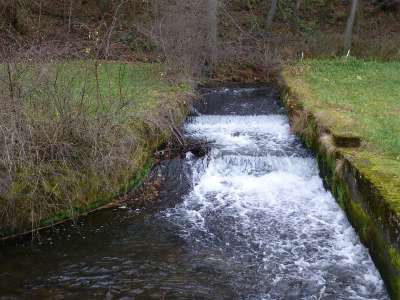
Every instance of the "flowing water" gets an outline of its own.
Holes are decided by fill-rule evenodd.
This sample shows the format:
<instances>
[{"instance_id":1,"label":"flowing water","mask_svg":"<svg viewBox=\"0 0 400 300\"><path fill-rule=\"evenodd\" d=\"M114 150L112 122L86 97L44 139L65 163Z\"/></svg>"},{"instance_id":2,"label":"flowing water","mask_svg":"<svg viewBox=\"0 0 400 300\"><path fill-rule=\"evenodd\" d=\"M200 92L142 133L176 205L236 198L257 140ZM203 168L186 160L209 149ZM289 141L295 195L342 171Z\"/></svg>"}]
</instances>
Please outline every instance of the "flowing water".
<instances>
[{"instance_id":1,"label":"flowing water","mask_svg":"<svg viewBox=\"0 0 400 300\"><path fill-rule=\"evenodd\" d=\"M172 160L161 165L158 171L163 178L157 209L148 211L129 210L114 210L101 212L74 226L61 226L42 236L41 241L32 244L25 242L1 248L0 285L0 299L36 298L63 299L312 299L388 299L382 280L370 257L331 194L324 189L315 160L290 131L287 118L277 101L277 94L271 87L255 88L203 89L204 103L197 107L198 115L190 118L185 125L185 133L192 138L213 140L210 153L201 159L188 152L185 158Z\"/></svg>"}]
</instances>

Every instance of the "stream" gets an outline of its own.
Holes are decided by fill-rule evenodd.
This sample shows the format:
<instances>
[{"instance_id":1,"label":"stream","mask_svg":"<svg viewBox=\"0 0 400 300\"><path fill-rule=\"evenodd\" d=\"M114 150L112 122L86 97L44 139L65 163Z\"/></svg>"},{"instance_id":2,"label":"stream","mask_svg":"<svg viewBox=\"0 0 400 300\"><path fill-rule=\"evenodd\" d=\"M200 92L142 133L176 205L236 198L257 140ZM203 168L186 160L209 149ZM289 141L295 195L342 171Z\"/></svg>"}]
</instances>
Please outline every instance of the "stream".
<instances>
[{"instance_id":1,"label":"stream","mask_svg":"<svg viewBox=\"0 0 400 300\"><path fill-rule=\"evenodd\" d=\"M187 152L184 157L163 162L155 171L162 181L157 203L153 207L145 209L124 208L101 211L80 220L75 224L63 224L43 233L36 242L24 240L0 246L0 299L255 299L375 299L380 300L389 299L381 278L368 253L330 192L325 190L314 157L290 131L287 115L279 103L279 95L272 86L254 87L202 88L203 101L196 106L196 115L189 118L184 126L185 134L192 139L212 141L210 152L204 157L197 157Z\"/></svg>"}]
</instances>

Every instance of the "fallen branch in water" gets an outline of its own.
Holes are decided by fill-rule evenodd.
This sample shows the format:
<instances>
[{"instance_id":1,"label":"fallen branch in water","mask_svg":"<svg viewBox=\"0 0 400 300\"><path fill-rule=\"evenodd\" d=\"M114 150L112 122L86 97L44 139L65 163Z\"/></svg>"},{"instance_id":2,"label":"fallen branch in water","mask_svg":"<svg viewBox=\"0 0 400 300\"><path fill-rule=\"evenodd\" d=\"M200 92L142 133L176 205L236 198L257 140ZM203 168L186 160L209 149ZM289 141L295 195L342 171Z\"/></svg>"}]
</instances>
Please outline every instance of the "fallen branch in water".
<instances>
[{"instance_id":1,"label":"fallen branch in water","mask_svg":"<svg viewBox=\"0 0 400 300\"><path fill-rule=\"evenodd\" d=\"M210 145L215 141L195 140L185 138L180 134L179 144L175 143L168 142L168 143L164 145L162 149L155 152L154 155L157 159L170 159L174 157L181 156L186 153L189 152L193 153L196 157L202 157L206 155L210 149Z\"/></svg>"}]
</instances>

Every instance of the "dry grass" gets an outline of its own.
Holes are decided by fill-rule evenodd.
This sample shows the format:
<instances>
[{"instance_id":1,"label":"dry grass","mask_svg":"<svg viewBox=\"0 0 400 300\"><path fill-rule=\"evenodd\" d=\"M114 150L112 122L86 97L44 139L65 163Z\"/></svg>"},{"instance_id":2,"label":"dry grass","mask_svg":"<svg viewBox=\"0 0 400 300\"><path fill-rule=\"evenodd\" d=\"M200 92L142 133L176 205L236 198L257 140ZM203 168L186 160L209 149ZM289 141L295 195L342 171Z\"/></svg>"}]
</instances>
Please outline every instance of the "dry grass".
<instances>
[{"instance_id":1,"label":"dry grass","mask_svg":"<svg viewBox=\"0 0 400 300\"><path fill-rule=\"evenodd\" d=\"M182 95L188 89L183 86L167 84L162 77L162 65L138 65L103 63L93 61L50 64L4 64L0 66L0 84L4 92L0 97L0 192L0 235L29 227L35 228L49 218L53 220L73 215L77 212L103 203L130 186L132 179L148 162L155 147L165 140L173 127L183 118L184 106Z\"/></svg>"}]
</instances>

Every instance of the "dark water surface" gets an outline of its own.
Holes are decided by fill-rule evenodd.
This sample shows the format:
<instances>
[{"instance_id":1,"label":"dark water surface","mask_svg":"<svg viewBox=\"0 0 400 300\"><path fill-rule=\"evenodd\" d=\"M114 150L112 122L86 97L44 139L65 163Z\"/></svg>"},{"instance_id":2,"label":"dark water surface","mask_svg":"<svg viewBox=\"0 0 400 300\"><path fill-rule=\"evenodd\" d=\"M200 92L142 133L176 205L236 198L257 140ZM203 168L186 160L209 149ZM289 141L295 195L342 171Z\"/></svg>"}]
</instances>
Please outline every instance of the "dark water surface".
<instances>
[{"instance_id":1,"label":"dark water surface","mask_svg":"<svg viewBox=\"0 0 400 300\"><path fill-rule=\"evenodd\" d=\"M188 120L185 126L186 134L193 138L208 139L215 142L209 154L203 158L197 158L187 152L186 158L165 162L158 171L163 177L158 206L147 210L121 209L99 212L74 225L64 225L42 235L40 242L23 242L0 247L0 299L327 299L388 299L383 283L369 255L333 198L323 187L315 160L290 131L287 118L278 103L276 91L269 87L250 88L202 89L205 102L197 107L199 115Z\"/></svg>"}]
</instances>

